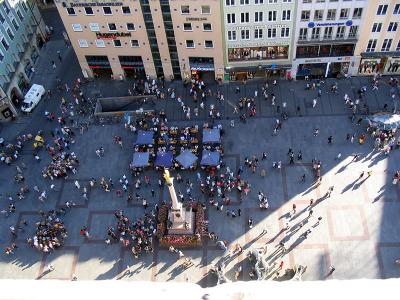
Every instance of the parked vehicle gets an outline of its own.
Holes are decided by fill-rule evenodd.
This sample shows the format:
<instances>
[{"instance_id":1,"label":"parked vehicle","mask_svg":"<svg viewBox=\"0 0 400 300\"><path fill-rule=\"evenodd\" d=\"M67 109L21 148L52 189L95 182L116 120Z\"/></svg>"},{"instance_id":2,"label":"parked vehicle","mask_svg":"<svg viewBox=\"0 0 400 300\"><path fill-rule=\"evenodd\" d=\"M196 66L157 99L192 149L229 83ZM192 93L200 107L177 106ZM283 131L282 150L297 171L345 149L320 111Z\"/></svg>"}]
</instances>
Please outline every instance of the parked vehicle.
<instances>
[{"instance_id":1,"label":"parked vehicle","mask_svg":"<svg viewBox=\"0 0 400 300\"><path fill-rule=\"evenodd\" d=\"M42 97L45 93L45 90L43 86L37 84L33 84L32 86L25 96L24 101L23 101L21 110L24 112L28 113L32 111L38 104L42 98Z\"/></svg>"}]
</instances>

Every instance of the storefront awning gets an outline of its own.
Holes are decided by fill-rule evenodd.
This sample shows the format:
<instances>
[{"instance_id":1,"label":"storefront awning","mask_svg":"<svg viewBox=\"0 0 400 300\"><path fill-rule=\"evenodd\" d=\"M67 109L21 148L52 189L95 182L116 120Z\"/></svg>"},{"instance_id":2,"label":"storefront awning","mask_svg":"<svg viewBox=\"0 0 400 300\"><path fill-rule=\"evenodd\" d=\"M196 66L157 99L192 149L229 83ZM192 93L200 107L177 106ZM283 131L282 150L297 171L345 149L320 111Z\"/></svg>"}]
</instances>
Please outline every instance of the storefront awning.
<instances>
[{"instance_id":1,"label":"storefront awning","mask_svg":"<svg viewBox=\"0 0 400 300\"><path fill-rule=\"evenodd\" d=\"M193 64L190 64L190 69L193 71L215 71L214 66L215 65L211 64L195 63L191 63Z\"/></svg>"}]
</instances>

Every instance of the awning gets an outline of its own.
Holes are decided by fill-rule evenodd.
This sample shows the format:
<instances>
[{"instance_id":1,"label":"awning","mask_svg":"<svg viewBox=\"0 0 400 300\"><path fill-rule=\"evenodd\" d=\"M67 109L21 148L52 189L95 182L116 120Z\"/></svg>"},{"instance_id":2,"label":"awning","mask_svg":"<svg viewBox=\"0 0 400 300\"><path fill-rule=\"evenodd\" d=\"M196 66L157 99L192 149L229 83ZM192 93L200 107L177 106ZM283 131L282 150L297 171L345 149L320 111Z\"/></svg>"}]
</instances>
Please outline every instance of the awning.
<instances>
[{"instance_id":1,"label":"awning","mask_svg":"<svg viewBox=\"0 0 400 300\"><path fill-rule=\"evenodd\" d=\"M220 129L216 128L212 128L214 129L203 129L203 143L220 143L221 141L220 133Z\"/></svg>"},{"instance_id":2,"label":"awning","mask_svg":"<svg viewBox=\"0 0 400 300\"><path fill-rule=\"evenodd\" d=\"M361 55L362 58L373 58L390 57L400 57L400 51L390 51L386 52L362 52Z\"/></svg>"},{"instance_id":3,"label":"awning","mask_svg":"<svg viewBox=\"0 0 400 300\"><path fill-rule=\"evenodd\" d=\"M155 163L155 166L163 167L168 168L172 167L173 163L173 154L170 150L169 152L158 152L157 155Z\"/></svg>"},{"instance_id":4,"label":"awning","mask_svg":"<svg viewBox=\"0 0 400 300\"><path fill-rule=\"evenodd\" d=\"M214 71L215 69L213 64L197 63L191 63L190 65L190 69L196 71Z\"/></svg>"},{"instance_id":5,"label":"awning","mask_svg":"<svg viewBox=\"0 0 400 300\"><path fill-rule=\"evenodd\" d=\"M154 132L153 131L149 131L139 130L138 133L137 139L135 145L149 145L154 143L153 136L154 136Z\"/></svg>"},{"instance_id":6,"label":"awning","mask_svg":"<svg viewBox=\"0 0 400 300\"><path fill-rule=\"evenodd\" d=\"M133 154L132 167L143 167L148 166L149 160L149 156L150 156L149 152L136 152Z\"/></svg>"},{"instance_id":7,"label":"awning","mask_svg":"<svg viewBox=\"0 0 400 300\"><path fill-rule=\"evenodd\" d=\"M192 166L197 161L197 157L189 150L183 150L180 155L176 157L176 161L184 168L186 169Z\"/></svg>"},{"instance_id":8,"label":"awning","mask_svg":"<svg viewBox=\"0 0 400 300\"><path fill-rule=\"evenodd\" d=\"M204 166L216 166L219 164L220 160L220 153L217 151L212 151L204 150L202 154L201 165Z\"/></svg>"}]
</instances>

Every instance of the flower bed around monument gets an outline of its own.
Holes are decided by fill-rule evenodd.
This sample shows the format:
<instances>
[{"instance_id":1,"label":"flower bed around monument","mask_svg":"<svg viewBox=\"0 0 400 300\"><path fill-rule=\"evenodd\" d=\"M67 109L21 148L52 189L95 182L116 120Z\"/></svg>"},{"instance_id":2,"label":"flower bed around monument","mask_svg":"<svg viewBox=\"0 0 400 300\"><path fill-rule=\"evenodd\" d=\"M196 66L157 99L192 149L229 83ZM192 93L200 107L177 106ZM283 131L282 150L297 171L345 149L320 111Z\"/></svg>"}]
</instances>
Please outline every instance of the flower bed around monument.
<instances>
[{"instance_id":1,"label":"flower bed around monument","mask_svg":"<svg viewBox=\"0 0 400 300\"><path fill-rule=\"evenodd\" d=\"M202 244L202 237L206 232L205 222L204 218L205 218L204 210L199 203L193 203L192 206L193 211L195 214L195 227L193 235L169 235L167 230L168 212L169 206L165 205L160 208L158 214L157 235L159 239L160 246L172 246L187 247L198 246Z\"/></svg>"}]
</instances>

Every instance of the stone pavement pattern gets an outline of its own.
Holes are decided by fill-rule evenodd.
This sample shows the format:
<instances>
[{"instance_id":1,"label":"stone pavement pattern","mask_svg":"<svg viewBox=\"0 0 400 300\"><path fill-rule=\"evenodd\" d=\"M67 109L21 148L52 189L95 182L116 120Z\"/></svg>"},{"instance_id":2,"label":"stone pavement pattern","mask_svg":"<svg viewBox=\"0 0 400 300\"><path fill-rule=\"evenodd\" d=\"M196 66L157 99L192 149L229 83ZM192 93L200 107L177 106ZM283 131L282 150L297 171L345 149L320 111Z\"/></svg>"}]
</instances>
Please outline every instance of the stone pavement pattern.
<instances>
[{"instance_id":1,"label":"stone pavement pattern","mask_svg":"<svg viewBox=\"0 0 400 300\"><path fill-rule=\"evenodd\" d=\"M211 229L228 242L231 250L237 242L245 246L243 254L229 257L209 241L199 248L182 250L195 264L185 271L170 252L156 245L154 254L143 255L136 261L128 250L116 245L107 246L104 242L107 226L115 223L112 212L121 208L132 220L145 212L139 203L127 204L126 197L117 198L114 193L106 194L96 189L89 194L89 201L84 200L72 183L76 179L86 185L91 177L112 177L114 181L128 172L135 137L119 125L91 126L87 133L78 136L73 149L82 163L76 175L56 182L55 191L48 191L49 199L42 205L32 191L25 199L16 203L17 213L9 217L0 219L0 248L4 249L12 240L8 227L25 218L30 225L25 232L20 232L16 241L19 247L14 256L0 255L0 278L47 279L55 278L69 280L74 273L81 279L109 279L195 282L205 286L216 285L216 278L208 273L211 267L224 256L227 261L228 278L233 279L235 269L242 264L244 271L240 279L248 280L249 262L245 259L248 249L268 245L268 263L284 261L284 269L298 263L309 266L303 278L307 280L325 280L330 264L335 265L336 270L330 278L341 279L399 277L400 270L393 262L400 250L400 230L397 222L400 211L400 193L398 187L391 184L391 177L399 167L399 154L397 149L387 157L372 151L372 143L370 139L362 146L345 141L346 133L360 133L363 128L357 127L349 121L349 113L343 103L343 94L347 93L354 97L357 89L369 80L365 78L354 78L339 82L339 95L328 93L331 81L326 83L321 101L314 110L311 104L316 92L304 91L304 82L280 82L273 90L277 97L277 105L287 100L290 117L277 136L271 136L276 113L273 107L261 98L257 99L257 116L243 125L238 122L235 128L229 128L230 118L237 118L232 108L241 96L251 96L263 82L253 81L241 87L241 94L234 94L236 83L220 86L227 100L219 105L213 96L206 104L215 103L222 112L226 133L223 141L226 153L225 162L235 171L246 157L268 151L269 159L260 163L269 173L265 178L246 170L243 176L252 184L252 192L241 204L234 194L231 209L241 209L243 216L233 219L210 207L207 211ZM64 217L69 235L63 248L48 255L43 255L25 245L24 239L32 234L31 227L38 219L38 210L59 208L66 200L74 200L78 205ZM39 60L34 81L45 84L46 88L54 88L57 74L64 82L71 82L81 74L72 50L65 47L59 38L49 42ZM10 139L20 133L34 132L40 129L49 130L52 125L42 118L44 110L57 111L61 95L55 94L51 99L43 101L32 115L20 118L16 123L5 126L0 134ZM87 96L125 96L131 82L100 80L84 86ZM30 167L25 177L27 184L49 190L50 182L42 179L39 173L50 160L45 155L40 163L33 162L31 149L25 148L20 159ZM184 115L176 103L166 100L156 104L156 109L164 108L172 125L201 124L207 117L205 111L191 121L184 120ZM0 165L1 208L9 204L3 195L14 193L18 186L12 180L16 168ZM384 82L378 91L368 90L366 100L372 112L380 110L389 97L389 88ZM322 160L322 185L313 189L311 160L315 157ZM168 191L156 188L156 198L150 196L150 189L140 193L146 197L150 206L168 198ZM303 162L288 166L286 154L289 147L303 152ZM65 59L54 73L47 59L62 48ZM256 194L260 189L268 196L270 207L267 211L260 211ZM271 255L282 239L290 248L289 253L282 258ZM79 234L79 228L87 224L93 238L86 242ZM171 84L184 99L188 99L188 92L179 81ZM373 169L373 175L362 183L356 180L362 170ZM315 205L313 216L307 220L310 198L321 200ZM121 135L125 143L122 151L112 140L113 135ZM281 171L272 170L272 161L283 160L284 166ZM100 159L94 154L99 145L105 148L105 158ZM51 262L55 267L55 271L43 275L44 267ZM148 171L154 186L160 175L154 171ZM330 199L323 198L327 190L333 184L335 188ZM306 240L299 237L309 227L313 231ZM250 216L254 221L254 227L250 231L246 223ZM353 153L360 153L360 160L350 163ZM297 204L297 214L290 216L293 202ZM333 145L326 144L329 135L336 137ZM312 130L320 127L320 135L314 138ZM305 172L306 183L299 184L299 178ZM295 116L296 106L301 106L301 116ZM323 217L320 225L313 227L318 216ZM200 200L205 200L197 189L195 195ZM195 174L188 172L185 176L194 180ZM342 156L340 161L334 159L340 151ZM128 264L131 272L127 275L124 270ZM259 236L263 229L267 229L267 234ZM284 230L288 221L291 230ZM303 220L304 226L298 229Z\"/></svg>"}]
</instances>

